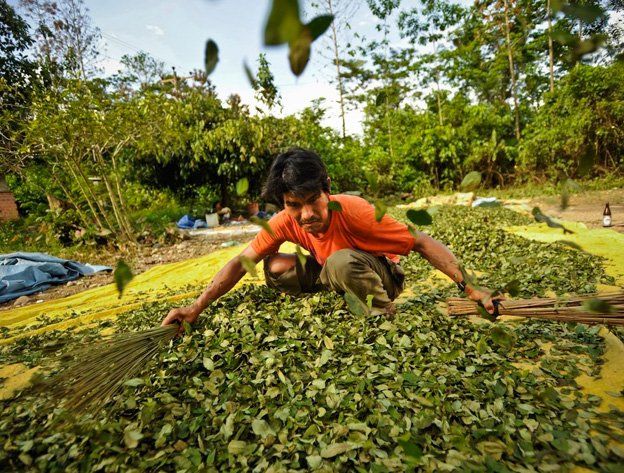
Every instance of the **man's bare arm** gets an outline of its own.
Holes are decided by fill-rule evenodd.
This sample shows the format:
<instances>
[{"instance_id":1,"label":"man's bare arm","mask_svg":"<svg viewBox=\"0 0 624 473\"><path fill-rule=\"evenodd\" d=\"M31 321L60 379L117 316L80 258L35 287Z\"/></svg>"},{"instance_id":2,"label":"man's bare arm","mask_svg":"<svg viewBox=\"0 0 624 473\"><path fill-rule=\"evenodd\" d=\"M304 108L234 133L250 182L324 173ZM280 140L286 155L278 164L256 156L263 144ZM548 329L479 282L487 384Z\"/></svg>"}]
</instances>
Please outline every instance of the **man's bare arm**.
<instances>
[{"instance_id":1,"label":"man's bare arm","mask_svg":"<svg viewBox=\"0 0 624 473\"><path fill-rule=\"evenodd\" d=\"M451 251L443 244L425 233L418 232L414 245L413 250L419 253L437 269L441 271L455 282L460 282L463 280L457 259Z\"/></svg>"},{"instance_id":2,"label":"man's bare arm","mask_svg":"<svg viewBox=\"0 0 624 473\"><path fill-rule=\"evenodd\" d=\"M418 232L415 238L413 250L419 253L437 269L441 271L455 282L463 282L463 276L459 268L459 264L455 256L445 245L422 232ZM470 286L466 286L466 293L470 299L481 302L485 308L490 313L494 313L494 307L491 297L491 293L484 289L474 288Z\"/></svg>"},{"instance_id":3,"label":"man's bare arm","mask_svg":"<svg viewBox=\"0 0 624 473\"><path fill-rule=\"evenodd\" d=\"M244 256L256 263L261 259L255 251L249 245L240 255L230 260L214 277L202 294L189 306L172 309L163 320L161 325L166 325L171 324L177 321L185 321L191 323L195 322L203 310L211 303L231 290L246 273L240 261L239 256Z\"/></svg>"}]
</instances>

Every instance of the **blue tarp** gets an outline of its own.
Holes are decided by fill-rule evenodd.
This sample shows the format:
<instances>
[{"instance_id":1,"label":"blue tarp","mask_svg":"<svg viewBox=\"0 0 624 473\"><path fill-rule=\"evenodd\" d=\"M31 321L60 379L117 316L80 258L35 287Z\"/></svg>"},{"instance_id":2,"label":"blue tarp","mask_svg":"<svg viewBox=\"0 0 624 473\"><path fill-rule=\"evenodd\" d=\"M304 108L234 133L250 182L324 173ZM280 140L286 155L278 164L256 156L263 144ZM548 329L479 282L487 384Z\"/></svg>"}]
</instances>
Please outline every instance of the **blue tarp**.
<instances>
[{"instance_id":1,"label":"blue tarp","mask_svg":"<svg viewBox=\"0 0 624 473\"><path fill-rule=\"evenodd\" d=\"M190 216L187 214L180 218L178 222L177 223L178 228L185 229L192 229L194 224L195 219Z\"/></svg>"},{"instance_id":2,"label":"blue tarp","mask_svg":"<svg viewBox=\"0 0 624 473\"><path fill-rule=\"evenodd\" d=\"M54 284L64 283L78 278L85 275L90 275L100 271L109 271L113 269L107 266L96 266L58 258L42 253L35 253L17 252L9 254L0 254L0 303L47 289Z\"/></svg>"},{"instance_id":3,"label":"blue tarp","mask_svg":"<svg viewBox=\"0 0 624 473\"><path fill-rule=\"evenodd\" d=\"M178 228L183 229L190 229L207 228L207 225L205 221L201 219L195 219L187 214L180 218L177 224Z\"/></svg>"}]
</instances>

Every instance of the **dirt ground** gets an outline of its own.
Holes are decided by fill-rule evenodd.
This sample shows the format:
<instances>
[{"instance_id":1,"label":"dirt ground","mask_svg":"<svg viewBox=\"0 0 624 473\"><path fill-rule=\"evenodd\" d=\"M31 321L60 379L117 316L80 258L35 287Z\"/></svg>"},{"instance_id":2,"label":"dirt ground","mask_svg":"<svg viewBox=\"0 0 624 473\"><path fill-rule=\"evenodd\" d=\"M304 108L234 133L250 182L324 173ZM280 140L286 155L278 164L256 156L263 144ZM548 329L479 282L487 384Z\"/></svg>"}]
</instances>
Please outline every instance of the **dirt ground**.
<instances>
[{"instance_id":1,"label":"dirt ground","mask_svg":"<svg viewBox=\"0 0 624 473\"><path fill-rule=\"evenodd\" d=\"M230 239L219 239L211 240L201 236L197 236L169 245L159 245L139 247L135 255L125 259L131 267L135 274L139 274L154 266L168 263L172 263L189 259L207 254L221 248L221 245ZM52 287L47 290L0 304L0 311L51 300L66 297L88 289L113 283L112 272L101 272L60 285ZM94 264L102 264L114 267L116 261L121 255L109 252L105 252L97 256L95 261L85 255L85 258L73 258L82 262ZM239 243L244 243L251 240L253 236L239 236L235 241Z\"/></svg>"},{"instance_id":2,"label":"dirt ground","mask_svg":"<svg viewBox=\"0 0 624 473\"><path fill-rule=\"evenodd\" d=\"M603 210L606 202L610 205L613 223L612 229L624 233L624 189L620 188L604 191L592 191L570 196L569 205L565 210L561 210L561 196L551 196L532 199L529 206L539 206L543 213L556 218L581 222L592 228L602 227ZM199 235L171 245L157 245L139 248L137 254L128 261L136 275L156 265L176 262L207 254L220 248L227 239L210 240ZM10 309L16 306L34 304L71 295L91 288L113 283L113 277L111 272L104 272L83 278L19 299L0 304L0 311ZM101 254L97 261L83 260L88 263L113 265L120 255L112 253ZM237 237L236 242L243 243L250 241L252 236Z\"/></svg>"},{"instance_id":3,"label":"dirt ground","mask_svg":"<svg viewBox=\"0 0 624 473\"><path fill-rule=\"evenodd\" d=\"M581 222L585 224L590 228L597 228L602 227L603 210L608 201L612 215L612 229L624 234L624 189L620 188L603 191L592 191L570 196L568 208L561 210L561 196L543 197L531 200L531 206L539 206L543 213L552 217L559 219Z\"/></svg>"}]
</instances>

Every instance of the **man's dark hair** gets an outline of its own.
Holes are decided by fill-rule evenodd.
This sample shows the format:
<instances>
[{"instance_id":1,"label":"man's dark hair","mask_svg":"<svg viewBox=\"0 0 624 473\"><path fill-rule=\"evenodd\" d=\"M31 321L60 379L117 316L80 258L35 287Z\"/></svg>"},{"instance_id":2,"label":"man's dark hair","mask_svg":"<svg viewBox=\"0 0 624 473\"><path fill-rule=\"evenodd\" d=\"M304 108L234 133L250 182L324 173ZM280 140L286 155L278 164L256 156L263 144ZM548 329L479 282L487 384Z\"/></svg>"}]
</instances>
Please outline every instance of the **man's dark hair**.
<instances>
[{"instance_id":1,"label":"man's dark hair","mask_svg":"<svg viewBox=\"0 0 624 473\"><path fill-rule=\"evenodd\" d=\"M293 148L279 155L273 162L263 189L262 196L265 200L276 204L283 208L283 195L289 191L299 198L311 193L324 191L329 192L330 188L326 168L319 156L313 151L297 148Z\"/></svg>"}]
</instances>

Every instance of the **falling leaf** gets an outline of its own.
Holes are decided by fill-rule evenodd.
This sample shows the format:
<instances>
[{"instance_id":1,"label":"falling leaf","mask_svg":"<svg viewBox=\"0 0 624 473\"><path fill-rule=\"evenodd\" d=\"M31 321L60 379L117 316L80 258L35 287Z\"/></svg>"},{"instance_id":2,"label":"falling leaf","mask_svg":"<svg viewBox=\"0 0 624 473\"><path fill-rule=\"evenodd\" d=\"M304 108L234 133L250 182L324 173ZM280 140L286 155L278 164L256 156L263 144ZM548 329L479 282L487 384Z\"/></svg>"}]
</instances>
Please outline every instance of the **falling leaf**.
<instances>
[{"instance_id":1,"label":"falling leaf","mask_svg":"<svg viewBox=\"0 0 624 473\"><path fill-rule=\"evenodd\" d=\"M562 229L564 234L573 234L574 232L568 229L561 224L555 221L550 217L542 213L539 207L534 207L532 211L535 220L540 223L546 223L548 227L554 228L558 228Z\"/></svg>"},{"instance_id":2,"label":"falling leaf","mask_svg":"<svg viewBox=\"0 0 624 473\"><path fill-rule=\"evenodd\" d=\"M506 284L505 285L503 289L505 293L507 293L513 297L515 297L519 294L520 290L520 281L516 279L511 281Z\"/></svg>"},{"instance_id":3,"label":"falling leaf","mask_svg":"<svg viewBox=\"0 0 624 473\"><path fill-rule=\"evenodd\" d=\"M255 278L259 277L258 276L256 269L256 263L252 260L246 256L241 254L238 258L245 271L251 275Z\"/></svg>"},{"instance_id":4,"label":"falling leaf","mask_svg":"<svg viewBox=\"0 0 624 473\"><path fill-rule=\"evenodd\" d=\"M583 303L583 308L589 312L601 314L609 314L613 312L613 308L609 302L602 299L597 298L593 298L588 300Z\"/></svg>"},{"instance_id":5,"label":"falling leaf","mask_svg":"<svg viewBox=\"0 0 624 473\"><path fill-rule=\"evenodd\" d=\"M492 341L501 347L508 350L512 348L515 342L515 338L513 334L501 326L497 325L490 329L490 333L489 334Z\"/></svg>"},{"instance_id":6,"label":"falling leaf","mask_svg":"<svg viewBox=\"0 0 624 473\"><path fill-rule=\"evenodd\" d=\"M355 315L360 317L365 316L369 314L368 308L364 302L357 297L357 296L350 292L346 292L344 295L344 298L347 303L349 309L351 313Z\"/></svg>"},{"instance_id":7,"label":"falling leaf","mask_svg":"<svg viewBox=\"0 0 624 473\"><path fill-rule=\"evenodd\" d=\"M342 207L339 201L330 201L328 204L328 209L332 211L342 212Z\"/></svg>"},{"instance_id":8,"label":"falling leaf","mask_svg":"<svg viewBox=\"0 0 624 473\"><path fill-rule=\"evenodd\" d=\"M581 246L574 242L567 240L560 240L557 242L580 251L584 251Z\"/></svg>"},{"instance_id":9,"label":"falling leaf","mask_svg":"<svg viewBox=\"0 0 624 473\"><path fill-rule=\"evenodd\" d=\"M488 348L487 342L485 337L481 337L477 343L476 346L477 353L481 354L482 355L486 353Z\"/></svg>"},{"instance_id":10,"label":"falling leaf","mask_svg":"<svg viewBox=\"0 0 624 473\"><path fill-rule=\"evenodd\" d=\"M465 176L462 181L460 185L460 190L465 191L469 191L476 190L480 186L482 178L481 173L477 171L472 171Z\"/></svg>"},{"instance_id":11,"label":"falling leaf","mask_svg":"<svg viewBox=\"0 0 624 473\"><path fill-rule=\"evenodd\" d=\"M242 178L237 182L236 187L236 189L237 195L241 196L247 193L247 192L249 188L249 183L247 178Z\"/></svg>"},{"instance_id":12,"label":"falling leaf","mask_svg":"<svg viewBox=\"0 0 624 473\"><path fill-rule=\"evenodd\" d=\"M593 150L588 150L587 152L581 155L579 159L578 174L581 176L587 176L595 165L595 159L594 155Z\"/></svg>"},{"instance_id":13,"label":"falling leaf","mask_svg":"<svg viewBox=\"0 0 624 473\"><path fill-rule=\"evenodd\" d=\"M568 187L564 185L563 190L562 188L561 198L560 209L563 210L567 209L569 205L569 200L570 196L569 194Z\"/></svg>"},{"instance_id":14,"label":"falling leaf","mask_svg":"<svg viewBox=\"0 0 624 473\"><path fill-rule=\"evenodd\" d=\"M402 447L405 454L410 460L414 461L418 461L422 458L423 454L422 448L418 445L408 440L399 439L398 443Z\"/></svg>"},{"instance_id":15,"label":"falling leaf","mask_svg":"<svg viewBox=\"0 0 624 473\"><path fill-rule=\"evenodd\" d=\"M123 260L119 260L113 273L113 277L117 290L118 294L118 298L121 298L124 290L130 281L135 277L130 268Z\"/></svg>"},{"instance_id":16,"label":"falling leaf","mask_svg":"<svg viewBox=\"0 0 624 473\"><path fill-rule=\"evenodd\" d=\"M275 236L273 231L268 221L257 216L253 216L249 218L251 222L261 227L262 228L272 236Z\"/></svg>"},{"instance_id":17,"label":"falling leaf","mask_svg":"<svg viewBox=\"0 0 624 473\"><path fill-rule=\"evenodd\" d=\"M245 61L243 64L244 71L251 87L255 89L257 83L257 79L256 79L254 74L249 66Z\"/></svg>"},{"instance_id":18,"label":"falling leaf","mask_svg":"<svg viewBox=\"0 0 624 473\"><path fill-rule=\"evenodd\" d=\"M205 48L205 72L208 77L214 70L219 60L218 54L219 50L217 45L212 39L208 39L206 43Z\"/></svg>"},{"instance_id":19,"label":"falling leaf","mask_svg":"<svg viewBox=\"0 0 624 473\"><path fill-rule=\"evenodd\" d=\"M606 14L604 10L599 4L583 4L579 2L572 2L563 0L552 0L552 9L554 13L560 11L569 16L580 20L586 23L592 23Z\"/></svg>"},{"instance_id":20,"label":"falling leaf","mask_svg":"<svg viewBox=\"0 0 624 473\"><path fill-rule=\"evenodd\" d=\"M314 41L327 31L331 24L334 19L334 15L320 15L311 20L306 26L309 30L313 41Z\"/></svg>"},{"instance_id":21,"label":"falling leaf","mask_svg":"<svg viewBox=\"0 0 624 473\"><path fill-rule=\"evenodd\" d=\"M301 266L301 267L305 269L307 261L307 257L303 253L301 247L297 244L296 247L295 252Z\"/></svg>"},{"instance_id":22,"label":"falling leaf","mask_svg":"<svg viewBox=\"0 0 624 473\"><path fill-rule=\"evenodd\" d=\"M288 56L291 70L296 77L302 74L309 60L310 54L310 47L312 42L312 38L309 30L305 27L300 30L299 36L289 43L289 54Z\"/></svg>"},{"instance_id":23,"label":"falling leaf","mask_svg":"<svg viewBox=\"0 0 624 473\"><path fill-rule=\"evenodd\" d=\"M383 105L386 101L387 95L384 91L382 91L376 96L375 101L375 106L379 107Z\"/></svg>"},{"instance_id":24,"label":"falling leaf","mask_svg":"<svg viewBox=\"0 0 624 473\"><path fill-rule=\"evenodd\" d=\"M431 225L433 221L431 215L425 210L409 209L406 213L406 217L413 223L416 225L420 225L424 226Z\"/></svg>"},{"instance_id":25,"label":"falling leaf","mask_svg":"<svg viewBox=\"0 0 624 473\"><path fill-rule=\"evenodd\" d=\"M375 220L379 223L385 214L386 214L387 210L387 205L383 202L379 200L377 201L376 201L374 205L375 209Z\"/></svg>"},{"instance_id":26,"label":"falling leaf","mask_svg":"<svg viewBox=\"0 0 624 473\"><path fill-rule=\"evenodd\" d=\"M290 42L296 38L302 28L302 24L300 18L298 0L272 0L271 8L264 31L264 44L268 46L275 46Z\"/></svg>"}]
</instances>

